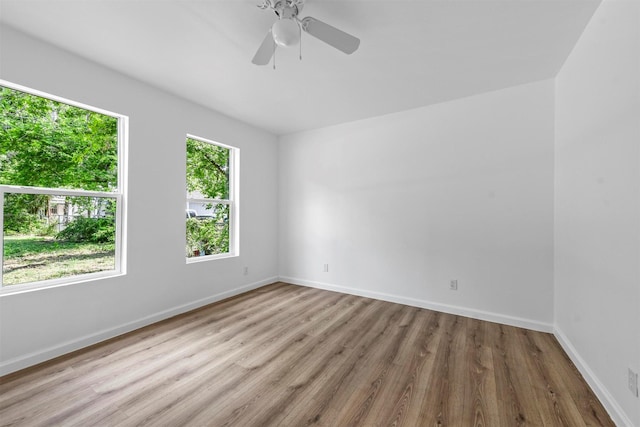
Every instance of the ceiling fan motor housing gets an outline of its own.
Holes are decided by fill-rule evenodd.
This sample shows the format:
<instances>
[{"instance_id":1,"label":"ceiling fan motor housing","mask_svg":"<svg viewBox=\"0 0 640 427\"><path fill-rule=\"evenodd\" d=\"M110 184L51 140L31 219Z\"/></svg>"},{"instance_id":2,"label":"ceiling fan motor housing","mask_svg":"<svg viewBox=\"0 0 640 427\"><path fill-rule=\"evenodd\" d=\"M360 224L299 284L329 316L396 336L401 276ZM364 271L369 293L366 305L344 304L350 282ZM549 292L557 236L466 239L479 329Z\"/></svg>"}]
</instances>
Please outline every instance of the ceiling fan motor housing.
<instances>
[{"instance_id":1,"label":"ceiling fan motor housing","mask_svg":"<svg viewBox=\"0 0 640 427\"><path fill-rule=\"evenodd\" d=\"M272 8L277 16L282 19L288 19L295 18L302 9L304 2L300 0L279 0L274 3L273 4Z\"/></svg>"}]
</instances>

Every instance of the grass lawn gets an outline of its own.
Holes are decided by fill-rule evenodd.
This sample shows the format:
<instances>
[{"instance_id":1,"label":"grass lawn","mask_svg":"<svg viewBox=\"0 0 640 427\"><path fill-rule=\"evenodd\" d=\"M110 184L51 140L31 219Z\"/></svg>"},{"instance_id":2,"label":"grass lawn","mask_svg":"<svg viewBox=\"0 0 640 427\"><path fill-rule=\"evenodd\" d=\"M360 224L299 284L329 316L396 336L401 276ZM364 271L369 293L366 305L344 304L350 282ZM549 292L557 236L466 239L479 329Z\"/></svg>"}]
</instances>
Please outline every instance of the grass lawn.
<instances>
[{"instance_id":1,"label":"grass lawn","mask_svg":"<svg viewBox=\"0 0 640 427\"><path fill-rule=\"evenodd\" d=\"M115 269L115 245L111 243L100 244L94 243L79 243L59 241L49 237L19 236L5 236L4 240L3 269L3 285L5 286L84 274Z\"/></svg>"}]
</instances>

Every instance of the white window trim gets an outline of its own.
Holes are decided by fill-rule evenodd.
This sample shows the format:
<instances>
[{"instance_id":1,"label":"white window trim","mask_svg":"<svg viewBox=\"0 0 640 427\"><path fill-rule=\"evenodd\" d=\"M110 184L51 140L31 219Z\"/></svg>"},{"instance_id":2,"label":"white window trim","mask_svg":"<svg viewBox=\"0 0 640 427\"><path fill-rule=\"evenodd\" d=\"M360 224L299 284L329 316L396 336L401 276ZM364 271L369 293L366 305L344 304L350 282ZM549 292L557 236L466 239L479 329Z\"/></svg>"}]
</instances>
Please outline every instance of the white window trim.
<instances>
[{"instance_id":1,"label":"white window trim","mask_svg":"<svg viewBox=\"0 0 640 427\"><path fill-rule=\"evenodd\" d=\"M230 172L229 177L229 199L186 198L186 205L188 206L189 202L203 202L215 204L222 204L229 205L229 252L220 254L207 255L194 257L185 257L187 264L195 263L212 260L230 258L239 256L239 171L240 148L236 147L191 134L187 134L187 138L207 143L225 148L230 150L229 161ZM184 234L186 239L186 223L185 225Z\"/></svg>"},{"instance_id":2,"label":"white window trim","mask_svg":"<svg viewBox=\"0 0 640 427\"><path fill-rule=\"evenodd\" d=\"M0 185L0 296L15 294L56 287L88 282L105 278L121 276L126 274L126 209L127 181L126 174L127 168L128 132L128 117L126 116L53 95L37 90L0 79L1 86L90 111L118 119L117 172L117 191L110 192L90 191L75 189L63 189L40 187ZM9 285L4 285L1 280L4 260L4 234L3 230L4 212L4 193L43 194L67 196L79 196L115 198L117 205L115 218L116 222L115 265L113 270L71 276L21 284Z\"/></svg>"}]
</instances>

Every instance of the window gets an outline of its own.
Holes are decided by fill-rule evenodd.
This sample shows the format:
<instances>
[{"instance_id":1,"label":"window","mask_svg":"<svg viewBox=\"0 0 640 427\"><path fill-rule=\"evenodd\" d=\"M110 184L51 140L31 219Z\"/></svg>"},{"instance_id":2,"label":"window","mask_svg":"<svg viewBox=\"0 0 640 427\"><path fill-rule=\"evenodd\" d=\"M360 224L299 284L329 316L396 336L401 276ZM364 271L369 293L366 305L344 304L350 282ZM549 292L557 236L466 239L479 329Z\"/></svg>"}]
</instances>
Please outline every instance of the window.
<instances>
[{"instance_id":1,"label":"window","mask_svg":"<svg viewBox=\"0 0 640 427\"><path fill-rule=\"evenodd\" d=\"M126 130L126 117L32 91L0 80L0 227L2 231L1 292L63 284L123 273L122 249L123 179L122 155Z\"/></svg>"},{"instance_id":2,"label":"window","mask_svg":"<svg viewBox=\"0 0 640 427\"><path fill-rule=\"evenodd\" d=\"M188 261L234 256L238 254L237 234L237 165L239 154L238 149L189 135L186 141L186 182L187 198L185 215L186 219L186 255Z\"/></svg>"}]
</instances>

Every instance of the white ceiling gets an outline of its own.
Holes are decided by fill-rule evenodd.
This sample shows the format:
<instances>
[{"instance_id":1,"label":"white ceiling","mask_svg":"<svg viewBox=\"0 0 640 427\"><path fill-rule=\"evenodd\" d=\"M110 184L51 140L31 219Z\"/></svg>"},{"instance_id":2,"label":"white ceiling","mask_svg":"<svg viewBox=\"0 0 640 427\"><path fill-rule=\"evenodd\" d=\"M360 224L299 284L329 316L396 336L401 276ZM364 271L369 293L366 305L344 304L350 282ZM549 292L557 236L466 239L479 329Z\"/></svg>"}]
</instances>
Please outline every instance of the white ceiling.
<instances>
[{"instance_id":1,"label":"white ceiling","mask_svg":"<svg viewBox=\"0 0 640 427\"><path fill-rule=\"evenodd\" d=\"M352 55L346 55L303 33L303 61L298 61L298 48L277 50L277 69L252 65L251 59L275 18L273 12L260 10L254 0L0 0L0 22L158 87L277 134L285 134L409 109L555 76L601 0L484 0L344 1L308 0L300 16L312 16L361 38L360 48Z\"/></svg>"}]
</instances>

